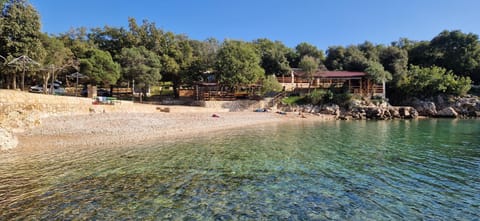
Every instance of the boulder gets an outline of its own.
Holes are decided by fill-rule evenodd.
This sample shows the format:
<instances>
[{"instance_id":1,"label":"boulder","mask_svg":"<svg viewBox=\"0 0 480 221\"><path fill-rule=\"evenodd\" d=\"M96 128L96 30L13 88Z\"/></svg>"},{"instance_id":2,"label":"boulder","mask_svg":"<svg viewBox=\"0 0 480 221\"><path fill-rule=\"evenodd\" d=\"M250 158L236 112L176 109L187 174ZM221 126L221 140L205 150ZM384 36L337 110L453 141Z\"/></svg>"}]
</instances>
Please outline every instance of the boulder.
<instances>
[{"instance_id":1,"label":"boulder","mask_svg":"<svg viewBox=\"0 0 480 221\"><path fill-rule=\"evenodd\" d=\"M468 96L456 99L455 103L452 107L458 114L463 116L474 117L476 116L476 112L480 111L480 99L477 98L479 97Z\"/></svg>"},{"instance_id":2,"label":"boulder","mask_svg":"<svg viewBox=\"0 0 480 221\"><path fill-rule=\"evenodd\" d=\"M11 133L6 130L7 129L0 128L0 150L6 150L14 148L18 145L18 141L16 137Z\"/></svg>"},{"instance_id":3,"label":"boulder","mask_svg":"<svg viewBox=\"0 0 480 221\"><path fill-rule=\"evenodd\" d=\"M417 100L413 102L413 107L415 108L419 115L426 116L435 116L437 115L436 106L434 102L433 102Z\"/></svg>"},{"instance_id":4,"label":"boulder","mask_svg":"<svg viewBox=\"0 0 480 221\"><path fill-rule=\"evenodd\" d=\"M446 107L448 108L445 108L438 112L436 116L437 117L454 118L458 117L459 114L453 109L455 108L450 107Z\"/></svg>"},{"instance_id":5,"label":"boulder","mask_svg":"<svg viewBox=\"0 0 480 221\"><path fill-rule=\"evenodd\" d=\"M390 115L394 118L401 118L400 111L399 113L399 108L394 107L390 107L389 109Z\"/></svg>"},{"instance_id":6,"label":"boulder","mask_svg":"<svg viewBox=\"0 0 480 221\"><path fill-rule=\"evenodd\" d=\"M474 117L480 117L480 111L476 111L471 115Z\"/></svg>"},{"instance_id":7,"label":"boulder","mask_svg":"<svg viewBox=\"0 0 480 221\"><path fill-rule=\"evenodd\" d=\"M320 113L325 114L334 115L338 115L340 111L340 107L338 105L334 104L330 105L325 105L320 108Z\"/></svg>"},{"instance_id":8,"label":"boulder","mask_svg":"<svg viewBox=\"0 0 480 221\"><path fill-rule=\"evenodd\" d=\"M414 119L418 117L418 113L416 109L412 107L406 106L402 106L404 107L398 107L398 111L400 116L400 118L407 119Z\"/></svg>"}]
</instances>

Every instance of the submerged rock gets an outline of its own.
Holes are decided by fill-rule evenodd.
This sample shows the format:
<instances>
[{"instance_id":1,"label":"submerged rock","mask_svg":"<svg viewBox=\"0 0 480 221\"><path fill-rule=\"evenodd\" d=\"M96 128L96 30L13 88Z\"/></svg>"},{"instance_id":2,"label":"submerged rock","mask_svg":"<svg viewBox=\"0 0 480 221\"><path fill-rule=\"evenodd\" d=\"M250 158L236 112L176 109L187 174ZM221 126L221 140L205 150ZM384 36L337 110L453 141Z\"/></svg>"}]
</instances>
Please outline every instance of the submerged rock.
<instances>
[{"instance_id":1,"label":"submerged rock","mask_svg":"<svg viewBox=\"0 0 480 221\"><path fill-rule=\"evenodd\" d=\"M0 128L0 150L6 150L14 148L18 145L18 141L16 137L11 133L6 130L7 129Z\"/></svg>"}]
</instances>

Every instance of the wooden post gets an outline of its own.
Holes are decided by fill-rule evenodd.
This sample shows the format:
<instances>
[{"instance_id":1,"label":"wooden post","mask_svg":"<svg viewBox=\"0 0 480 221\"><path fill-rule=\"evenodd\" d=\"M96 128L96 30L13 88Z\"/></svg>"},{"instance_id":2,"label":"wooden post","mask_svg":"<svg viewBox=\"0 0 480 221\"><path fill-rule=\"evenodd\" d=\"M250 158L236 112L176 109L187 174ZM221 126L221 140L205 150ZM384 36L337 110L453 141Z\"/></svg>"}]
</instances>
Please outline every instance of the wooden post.
<instances>
[{"instance_id":1,"label":"wooden post","mask_svg":"<svg viewBox=\"0 0 480 221\"><path fill-rule=\"evenodd\" d=\"M362 89L363 82L361 78L360 81L360 94L363 95L363 87Z\"/></svg>"},{"instance_id":2,"label":"wooden post","mask_svg":"<svg viewBox=\"0 0 480 221\"><path fill-rule=\"evenodd\" d=\"M351 94L351 79L349 79L348 82L349 91Z\"/></svg>"}]
</instances>

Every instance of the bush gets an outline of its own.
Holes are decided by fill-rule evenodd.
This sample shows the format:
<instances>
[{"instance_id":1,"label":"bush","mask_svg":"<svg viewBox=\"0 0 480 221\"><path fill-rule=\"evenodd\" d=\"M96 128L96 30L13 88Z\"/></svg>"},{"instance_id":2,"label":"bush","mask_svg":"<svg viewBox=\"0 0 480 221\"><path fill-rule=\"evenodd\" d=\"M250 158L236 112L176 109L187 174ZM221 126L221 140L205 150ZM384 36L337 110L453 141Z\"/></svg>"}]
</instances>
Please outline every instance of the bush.
<instances>
[{"instance_id":1,"label":"bush","mask_svg":"<svg viewBox=\"0 0 480 221\"><path fill-rule=\"evenodd\" d=\"M290 97L286 97L282 99L282 103L286 104L287 105L291 105L300 103L304 103L303 102L304 97L298 96L288 96Z\"/></svg>"},{"instance_id":2,"label":"bush","mask_svg":"<svg viewBox=\"0 0 480 221\"><path fill-rule=\"evenodd\" d=\"M418 98L435 96L440 94L455 95L465 95L470 90L472 81L469 77L461 77L456 75L452 72L442 68L434 66L426 68L411 65L407 74L399 83L396 89L400 93L410 97L420 97Z\"/></svg>"},{"instance_id":3,"label":"bush","mask_svg":"<svg viewBox=\"0 0 480 221\"><path fill-rule=\"evenodd\" d=\"M334 94L332 101L332 103L334 103L340 106L346 107L351 102L353 97L351 93L347 92L343 92L345 93L340 93Z\"/></svg>"},{"instance_id":4,"label":"bush","mask_svg":"<svg viewBox=\"0 0 480 221\"><path fill-rule=\"evenodd\" d=\"M262 90L262 95L264 95L268 93L269 92L278 92L282 90L282 86L281 85L278 81L274 75L269 75L271 76L267 76L263 81Z\"/></svg>"},{"instance_id":5,"label":"bush","mask_svg":"<svg viewBox=\"0 0 480 221\"><path fill-rule=\"evenodd\" d=\"M316 89L307 95L308 102L313 104L317 104L325 102L327 102L333 98L333 93L329 90L320 90Z\"/></svg>"}]
</instances>

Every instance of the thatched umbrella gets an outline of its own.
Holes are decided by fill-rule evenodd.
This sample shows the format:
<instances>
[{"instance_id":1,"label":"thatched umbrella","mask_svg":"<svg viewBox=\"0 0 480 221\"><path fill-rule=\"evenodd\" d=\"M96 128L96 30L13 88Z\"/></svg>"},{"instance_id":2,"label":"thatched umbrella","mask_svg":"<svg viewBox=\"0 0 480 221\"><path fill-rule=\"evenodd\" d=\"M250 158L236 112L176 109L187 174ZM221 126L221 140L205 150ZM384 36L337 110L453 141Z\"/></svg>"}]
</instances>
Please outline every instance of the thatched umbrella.
<instances>
[{"instance_id":1,"label":"thatched umbrella","mask_svg":"<svg viewBox=\"0 0 480 221\"><path fill-rule=\"evenodd\" d=\"M25 73L28 67L33 65L40 66L40 64L29 57L25 55L23 55L19 57L12 60L13 61L8 62L8 65L15 66L20 66L22 69L23 70L21 78L21 90L23 91L24 89Z\"/></svg>"}]
</instances>

